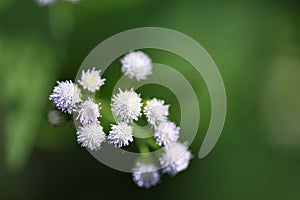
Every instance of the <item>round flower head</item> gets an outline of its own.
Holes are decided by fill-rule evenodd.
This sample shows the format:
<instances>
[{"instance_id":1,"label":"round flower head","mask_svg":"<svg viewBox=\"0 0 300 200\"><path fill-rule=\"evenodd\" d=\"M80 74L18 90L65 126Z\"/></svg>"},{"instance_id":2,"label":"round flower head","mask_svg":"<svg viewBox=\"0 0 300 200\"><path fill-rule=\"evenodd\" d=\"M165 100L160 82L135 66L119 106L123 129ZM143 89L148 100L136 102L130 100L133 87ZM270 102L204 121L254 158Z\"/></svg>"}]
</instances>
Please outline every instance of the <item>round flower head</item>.
<instances>
[{"instance_id":1,"label":"round flower head","mask_svg":"<svg viewBox=\"0 0 300 200\"><path fill-rule=\"evenodd\" d=\"M133 51L124 56L124 57L125 58L121 59L122 67L122 72L127 76L130 78L135 78L139 81L141 80L145 80L148 75L152 74L152 67L151 60L147 55L140 51Z\"/></svg>"},{"instance_id":2,"label":"round flower head","mask_svg":"<svg viewBox=\"0 0 300 200\"><path fill-rule=\"evenodd\" d=\"M71 114L76 104L77 103L81 101L80 96L80 92L76 85L70 81L67 81L63 82L56 82L59 84L53 89L53 93L50 95L49 100L54 102L54 103L58 109L64 112L67 112Z\"/></svg>"},{"instance_id":3,"label":"round flower head","mask_svg":"<svg viewBox=\"0 0 300 200\"><path fill-rule=\"evenodd\" d=\"M152 125L156 125L162 122L167 121L167 117L169 113L168 111L169 107L169 105L164 105L164 101L163 100L159 100L155 98L147 102L146 105L144 109L144 113L146 117L149 124Z\"/></svg>"},{"instance_id":4,"label":"round flower head","mask_svg":"<svg viewBox=\"0 0 300 200\"><path fill-rule=\"evenodd\" d=\"M116 147L120 147L127 146L129 145L130 144L128 143L133 141L133 136L132 131L133 131L132 127L123 122L122 122L115 125L112 125L110 133L108 136L108 141Z\"/></svg>"},{"instance_id":5,"label":"round flower head","mask_svg":"<svg viewBox=\"0 0 300 200\"><path fill-rule=\"evenodd\" d=\"M60 112L56 110L51 110L49 111L47 117L48 115L48 121L54 126L58 126L61 122L62 118Z\"/></svg>"},{"instance_id":6,"label":"round flower head","mask_svg":"<svg viewBox=\"0 0 300 200\"><path fill-rule=\"evenodd\" d=\"M164 146L168 146L177 141L179 137L179 127L176 127L175 123L167 121L168 122L163 122L161 123L155 128L154 137L156 139L156 143L161 146L164 145Z\"/></svg>"},{"instance_id":7,"label":"round flower head","mask_svg":"<svg viewBox=\"0 0 300 200\"><path fill-rule=\"evenodd\" d=\"M88 100L83 102L79 105L79 109L77 110L78 114L76 118L77 121L79 119L82 124L94 123L97 122L99 116L100 118L101 116L99 110L101 109L100 104L100 103L98 104L94 103L92 99L89 98Z\"/></svg>"},{"instance_id":8,"label":"round flower head","mask_svg":"<svg viewBox=\"0 0 300 200\"><path fill-rule=\"evenodd\" d=\"M51 5L52 4L56 2L56 0L36 0L37 3L41 6ZM64 1L72 3L76 3L80 1L81 0L64 0Z\"/></svg>"},{"instance_id":9,"label":"round flower head","mask_svg":"<svg viewBox=\"0 0 300 200\"><path fill-rule=\"evenodd\" d=\"M95 70L95 68L92 68L92 70L88 69L85 73L84 69L82 72L81 80L78 80L78 83L83 86L84 89L86 89L91 92L95 92L97 90L103 85L104 85L105 79L101 79L100 72L101 74L101 70Z\"/></svg>"},{"instance_id":10,"label":"round flower head","mask_svg":"<svg viewBox=\"0 0 300 200\"><path fill-rule=\"evenodd\" d=\"M156 185L160 180L160 176L156 166L151 164L149 164L137 163L135 168L132 169L133 173L133 179L136 184L140 187L149 188L152 186Z\"/></svg>"},{"instance_id":11,"label":"round flower head","mask_svg":"<svg viewBox=\"0 0 300 200\"><path fill-rule=\"evenodd\" d=\"M133 91L133 88L129 91L123 91L119 88L119 93L113 96L112 101L111 107L112 109L112 113L116 116L119 121L126 122L126 123L131 122L134 120L137 120L140 115L141 117L141 107L142 105L140 95Z\"/></svg>"},{"instance_id":12,"label":"round flower head","mask_svg":"<svg viewBox=\"0 0 300 200\"><path fill-rule=\"evenodd\" d=\"M77 130L77 140L80 145L81 143L81 146L87 148L91 150L99 150L101 147L102 142L104 142L106 137L105 133L103 131L103 127L97 123L91 123L93 124L89 124L82 126L80 126Z\"/></svg>"},{"instance_id":13,"label":"round flower head","mask_svg":"<svg viewBox=\"0 0 300 200\"><path fill-rule=\"evenodd\" d=\"M56 0L36 0L37 4L40 4L38 5L42 6L50 5L56 2Z\"/></svg>"},{"instance_id":14,"label":"round flower head","mask_svg":"<svg viewBox=\"0 0 300 200\"><path fill-rule=\"evenodd\" d=\"M180 143L174 143L167 148L165 148L165 152L164 152L159 160L160 160L160 163L163 169L163 172L171 175L175 175L179 172L184 170L188 167L190 159L192 158L192 156L190 152L184 144Z\"/></svg>"}]
</instances>

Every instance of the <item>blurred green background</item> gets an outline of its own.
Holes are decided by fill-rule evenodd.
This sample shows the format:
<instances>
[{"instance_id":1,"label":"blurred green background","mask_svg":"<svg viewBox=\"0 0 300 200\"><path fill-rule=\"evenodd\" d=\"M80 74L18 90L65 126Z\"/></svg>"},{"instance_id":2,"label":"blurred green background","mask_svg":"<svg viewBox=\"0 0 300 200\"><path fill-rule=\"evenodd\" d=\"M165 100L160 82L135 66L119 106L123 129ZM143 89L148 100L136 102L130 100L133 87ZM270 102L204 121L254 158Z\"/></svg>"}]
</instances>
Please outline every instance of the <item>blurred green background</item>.
<instances>
[{"instance_id":1,"label":"blurred green background","mask_svg":"<svg viewBox=\"0 0 300 200\"><path fill-rule=\"evenodd\" d=\"M134 199L277 199L300 200L300 38L300 3L295 0L213 1L111 0L83 0L77 4L61 2L49 7L40 7L32 0L0 0L0 121L0 199L94 199L113 198ZM151 50L146 51L155 62L171 65L187 77L197 92L200 101L201 115L200 132L190 148L195 156L187 170L173 178L164 176L160 184L148 190L139 188L131 181L131 175L113 170L100 163L76 143L75 128L68 123L60 127L53 127L47 120L47 112L51 107L48 99L56 80L74 79L81 63L87 54L97 45L108 37L128 29L145 26L153 26L169 28L185 33L199 42L209 53L216 63L223 77L227 93L228 107L226 123L220 139L213 151L203 160L198 159L197 155L210 119L210 102L208 93L203 80L187 67L188 63L169 53ZM116 61L106 75L120 76L119 65ZM178 120L178 114L174 109L172 119ZM151 94L156 89L144 87Z\"/></svg>"}]
</instances>

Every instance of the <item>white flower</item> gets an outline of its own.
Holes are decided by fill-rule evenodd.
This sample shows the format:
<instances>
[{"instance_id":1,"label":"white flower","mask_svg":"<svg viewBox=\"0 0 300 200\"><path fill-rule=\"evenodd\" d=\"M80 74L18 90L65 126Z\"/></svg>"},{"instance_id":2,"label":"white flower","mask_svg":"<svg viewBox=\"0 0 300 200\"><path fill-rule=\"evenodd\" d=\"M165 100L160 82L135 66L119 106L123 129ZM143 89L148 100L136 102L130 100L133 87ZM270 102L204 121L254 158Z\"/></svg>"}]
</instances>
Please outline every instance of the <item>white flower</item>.
<instances>
[{"instance_id":1,"label":"white flower","mask_svg":"<svg viewBox=\"0 0 300 200\"><path fill-rule=\"evenodd\" d=\"M51 110L49 111L47 117L48 115L48 121L54 126L58 126L61 122L62 118L60 112L56 110Z\"/></svg>"},{"instance_id":2,"label":"white flower","mask_svg":"<svg viewBox=\"0 0 300 200\"><path fill-rule=\"evenodd\" d=\"M56 0L36 0L37 4L40 4L38 5L42 6L50 5L56 2Z\"/></svg>"},{"instance_id":3,"label":"white flower","mask_svg":"<svg viewBox=\"0 0 300 200\"><path fill-rule=\"evenodd\" d=\"M137 120L140 115L141 117L141 107L142 105L140 95L133 91L133 88L129 91L123 91L119 88L119 93L113 96L112 101L111 107L112 109L112 113L116 116L119 121L126 122L126 123L131 122L134 120Z\"/></svg>"},{"instance_id":4,"label":"white flower","mask_svg":"<svg viewBox=\"0 0 300 200\"><path fill-rule=\"evenodd\" d=\"M35 0L40 6L44 6L53 4L58 0ZM76 3L80 1L81 0L62 0L64 1L72 3Z\"/></svg>"},{"instance_id":5,"label":"white flower","mask_svg":"<svg viewBox=\"0 0 300 200\"><path fill-rule=\"evenodd\" d=\"M65 112L67 112L71 114L76 104L77 103L81 101L80 96L80 92L76 85L71 82L73 81L58 82L57 80L58 85L53 89L53 93L50 95L49 100L54 102L57 108L62 111Z\"/></svg>"},{"instance_id":6,"label":"white flower","mask_svg":"<svg viewBox=\"0 0 300 200\"><path fill-rule=\"evenodd\" d=\"M152 74L152 65L151 60L147 55L140 51L133 51L124 56L124 57L125 58L121 59L122 67L122 72L127 76L130 78L135 78L139 81L141 80L145 80L148 75Z\"/></svg>"},{"instance_id":7,"label":"white flower","mask_svg":"<svg viewBox=\"0 0 300 200\"><path fill-rule=\"evenodd\" d=\"M130 141L131 143L133 140L133 128L125 123L123 122L122 122L115 125L112 125L111 131L109 132L108 139L109 143L110 143L116 146L114 147L119 147L128 146Z\"/></svg>"},{"instance_id":8,"label":"white flower","mask_svg":"<svg viewBox=\"0 0 300 200\"><path fill-rule=\"evenodd\" d=\"M160 146L165 145L163 146L168 146L177 141L179 137L179 132L180 128L178 127L176 127L175 123L167 121L168 122L162 122L159 126L155 127L154 138L156 139L156 143L160 145Z\"/></svg>"},{"instance_id":9,"label":"white flower","mask_svg":"<svg viewBox=\"0 0 300 200\"><path fill-rule=\"evenodd\" d=\"M79 112L78 113L78 115L76 118L77 121L79 119L82 124L94 123L98 121L98 117L101 117L99 110L101 109L100 104L100 103L98 104L94 103L92 99L89 98L88 100L83 102L79 105L79 109L75 111Z\"/></svg>"},{"instance_id":10,"label":"white flower","mask_svg":"<svg viewBox=\"0 0 300 200\"><path fill-rule=\"evenodd\" d=\"M152 186L156 185L160 180L160 176L157 168L155 165L149 164L137 163L135 168L132 169L133 173L133 179L136 184L140 187L150 188Z\"/></svg>"},{"instance_id":11,"label":"white flower","mask_svg":"<svg viewBox=\"0 0 300 200\"><path fill-rule=\"evenodd\" d=\"M106 79L101 79L100 72L101 74L101 70L95 70L95 68L92 68L92 70L89 69L85 72L84 70L82 71L81 80L78 80L78 83L82 85L84 89L86 89L91 92L94 92L100 88L104 83Z\"/></svg>"},{"instance_id":12,"label":"white flower","mask_svg":"<svg viewBox=\"0 0 300 200\"><path fill-rule=\"evenodd\" d=\"M173 175L175 175L179 172L184 170L188 167L190 159L192 158L192 156L190 152L184 144L180 143L174 143L167 148L165 148L165 152L164 152L159 160L160 160L160 163L163 169L163 172L166 173Z\"/></svg>"},{"instance_id":13,"label":"white flower","mask_svg":"<svg viewBox=\"0 0 300 200\"><path fill-rule=\"evenodd\" d=\"M81 144L82 147L88 148L91 150L99 150L101 147L102 142L104 142L106 137L105 133L103 131L103 127L97 123L91 123L93 124L89 124L82 126L79 127L76 134L77 134L77 140L79 144Z\"/></svg>"},{"instance_id":14,"label":"white flower","mask_svg":"<svg viewBox=\"0 0 300 200\"><path fill-rule=\"evenodd\" d=\"M159 100L155 98L147 102L146 105L144 109L144 113L146 117L149 124L152 125L156 125L167 120L167 116L169 115L168 108L169 110L169 105L164 105L164 101L163 100Z\"/></svg>"}]
</instances>

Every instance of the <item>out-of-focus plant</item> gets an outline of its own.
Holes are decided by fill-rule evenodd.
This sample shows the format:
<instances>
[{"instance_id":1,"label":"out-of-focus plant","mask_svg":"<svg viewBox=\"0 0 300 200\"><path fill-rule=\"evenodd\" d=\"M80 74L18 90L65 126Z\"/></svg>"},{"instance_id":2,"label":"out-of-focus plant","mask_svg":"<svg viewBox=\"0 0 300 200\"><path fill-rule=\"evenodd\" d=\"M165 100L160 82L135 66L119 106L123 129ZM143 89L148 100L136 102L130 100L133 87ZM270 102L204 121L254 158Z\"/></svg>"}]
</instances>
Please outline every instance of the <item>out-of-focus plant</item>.
<instances>
[{"instance_id":1,"label":"out-of-focus plant","mask_svg":"<svg viewBox=\"0 0 300 200\"><path fill-rule=\"evenodd\" d=\"M72 8L65 4L59 4L59 5L44 9L50 22L45 24L44 27L49 28L52 32L45 34L42 27L36 32L26 27L17 27L14 34L10 34L11 29L4 29L0 30L0 49L1 55L0 64L1 68L0 79L1 83L0 87L2 92L0 104L4 111L3 141L4 161L6 167L11 170L17 170L22 168L26 162L30 154L32 148L37 140L38 133L43 125L44 116L46 116L47 105L43 97L46 98L49 93L49 86L55 78L62 61L65 59L67 35L71 34L73 25ZM18 6L13 0L9 6ZM20 34L20 31L26 32L29 34ZM8 5L3 3L3 4L8 10Z\"/></svg>"},{"instance_id":2,"label":"out-of-focus plant","mask_svg":"<svg viewBox=\"0 0 300 200\"><path fill-rule=\"evenodd\" d=\"M1 84L1 105L5 110L4 142L5 162L9 168L16 169L22 167L26 160L34 143L36 136L45 108L46 104L41 98L42 96L47 97L48 86L55 77L54 74L57 69L54 57L50 50L40 39L31 37L16 39L9 38L6 36L0 35L0 50L2 53L0 62L1 70L0 76Z\"/></svg>"}]
</instances>

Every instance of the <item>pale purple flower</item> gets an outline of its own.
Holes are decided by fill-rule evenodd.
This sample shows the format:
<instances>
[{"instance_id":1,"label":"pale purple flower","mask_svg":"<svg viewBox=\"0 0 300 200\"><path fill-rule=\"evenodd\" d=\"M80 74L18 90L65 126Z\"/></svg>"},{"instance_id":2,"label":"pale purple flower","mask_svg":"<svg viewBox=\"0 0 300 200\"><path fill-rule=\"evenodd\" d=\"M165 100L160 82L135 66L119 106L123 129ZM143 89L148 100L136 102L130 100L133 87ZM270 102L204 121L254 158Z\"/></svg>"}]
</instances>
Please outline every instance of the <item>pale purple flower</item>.
<instances>
[{"instance_id":1,"label":"pale purple flower","mask_svg":"<svg viewBox=\"0 0 300 200\"><path fill-rule=\"evenodd\" d=\"M131 143L133 140L133 128L125 123L123 122L121 122L115 125L112 125L111 130L109 133L108 138L108 142L114 145L116 146L114 147L119 147L128 146L130 141Z\"/></svg>"},{"instance_id":2,"label":"pale purple flower","mask_svg":"<svg viewBox=\"0 0 300 200\"><path fill-rule=\"evenodd\" d=\"M111 103L112 112L117 119L119 121L128 123L138 119L141 115L141 107L142 105L140 95L133 91L133 88L129 91L125 90L125 91L120 90L119 88L119 93L115 94L112 99L112 105Z\"/></svg>"},{"instance_id":3,"label":"pale purple flower","mask_svg":"<svg viewBox=\"0 0 300 200\"><path fill-rule=\"evenodd\" d=\"M137 163L135 168L132 169L133 175L133 181L140 187L149 188L152 186L156 185L160 180L160 175L156 166L152 164Z\"/></svg>"},{"instance_id":4,"label":"pale purple flower","mask_svg":"<svg viewBox=\"0 0 300 200\"><path fill-rule=\"evenodd\" d=\"M179 143L174 143L169 146L169 147L164 149L164 153L162 155L159 160L164 173L167 173L174 176L175 175L181 171L185 170L188 167L190 159L192 158L192 155L185 144Z\"/></svg>"},{"instance_id":5,"label":"pale purple flower","mask_svg":"<svg viewBox=\"0 0 300 200\"><path fill-rule=\"evenodd\" d=\"M80 145L81 143L81 146L89 149L95 151L93 150L98 150L101 148L101 144L105 141L106 137L105 133L103 131L103 127L98 123L91 123L93 124L88 124L81 126L77 129L77 140Z\"/></svg>"},{"instance_id":6,"label":"pale purple flower","mask_svg":"<svg viewBox=\"0 0 300 200\"><path fill-rule=\"evenodd\" d=\"M64 112L69 112L67 113L71 114L77 103L81 101L80 96L80 91L76 85L70 81L61 82L57 81L58 85L54 88L52 93L49 98L50 101L53 101L57 108L58 109Z\"/></svg>"},{"instance_id":7,"label":"pale purple flower","mask_svg":"<svg viewBox=\"0 0 300 200\"><path fill-rule=\"evenodd\" d=\"M100 104L101 106L100 102L99 104L94 103L92 99L89 98L89 99L85 101L80 104L78 110L76 110L78 113L76 120L78 120L79 119L82 124L94 123L97 122L99 117L101 117L99 110L101 109Z\"/></svg>"},{"instance_id":8,"label":"pale purple flower","mask_svg":"<svg viewBox=\"0 0 300 200\"><path fill-rule=\"evenodd\" d=\"M34 0L36 1L38 5L43 6L51 5L57 2L59 0ZM63 1L72 3L76 3L80 1L81 0L61 0Z\"/></svg>"},{"instance_id":9,"label":"pale purple flower","mask_svg":"<svg viewBox=\"0 0 300 200\"><path fill-rule=\"evenodd\" d=\"M38 4L41 6L44 6L53 4L57 1L55 0L35 0L37 3Z\"/></svg>"},{"instance_id":10,"label":"pale purple flower","mask_svg":"<svg viewBox=\"0 0 300 200\"><path fill-rule=\"evenodd\" d=\"M91 92L96 92L94 91L99 90L102 85L104 85L104 83L106 79L101 79L100 72L101 74L101 70L95 70L95 68L92 68L92 70L88 69L87 71L82 70L81 80L78 80L78 83L85 89L86 89Z\"/></svg>"},{"instance_id":11,"label":"pale purple flower","mask_svg":"<svg viewBox=\"0 0 300 200\"><path fill-rule=\"evenodd\" d=\"M61 123L62 119L61 113L59 111L55 110L50 110L47 115L48 119L48 120L53 126L57 126Z\"/></svg>"},{"instance_id":12,"label":"pale purple flower","mask_svg":"<svg viewBox=\"0 0 300 200\"><path fill-rule=\"evenodd\" d=\"M154 138L156 139L156 143L161 146L164 145L164 146L168 146L177 141L179 137L179 132L180 128L175 126L177 125L176 124L172 122L171 122L168 121L160 123L156 128L155 126Z\"/></svg>"},{"instance_id":13,"label":"pale purple flower","mask_svg":"<svg viewBox=\"0 0 300 200\"><path fill-rule=\"evenodd\" d=\"M159 100L155 98L151 100L146 102L146 106L144 108L144 113L146 117L149 124L152 125L157 125L161 123L162 122L167 121L167 118L169 114L168 108L169 110L169 105L164 105L164 101L163 100Z\"/></svg>"},{"instance_id":14,"label":"pale purple flower","mask_svg":"<svg viewBox=\"0 0 300 200\"><path fill-rule=\"evenodd\" d=\"M146 79L148 75L152 74L152 64L151 60L147 55L140 51L134 51L125 55L123 59L121 59L122 67L122 69L121 69L124 74L130 78L135 78L138 80L136 81L144 80Z\"/></svg>"}]
</instances>

